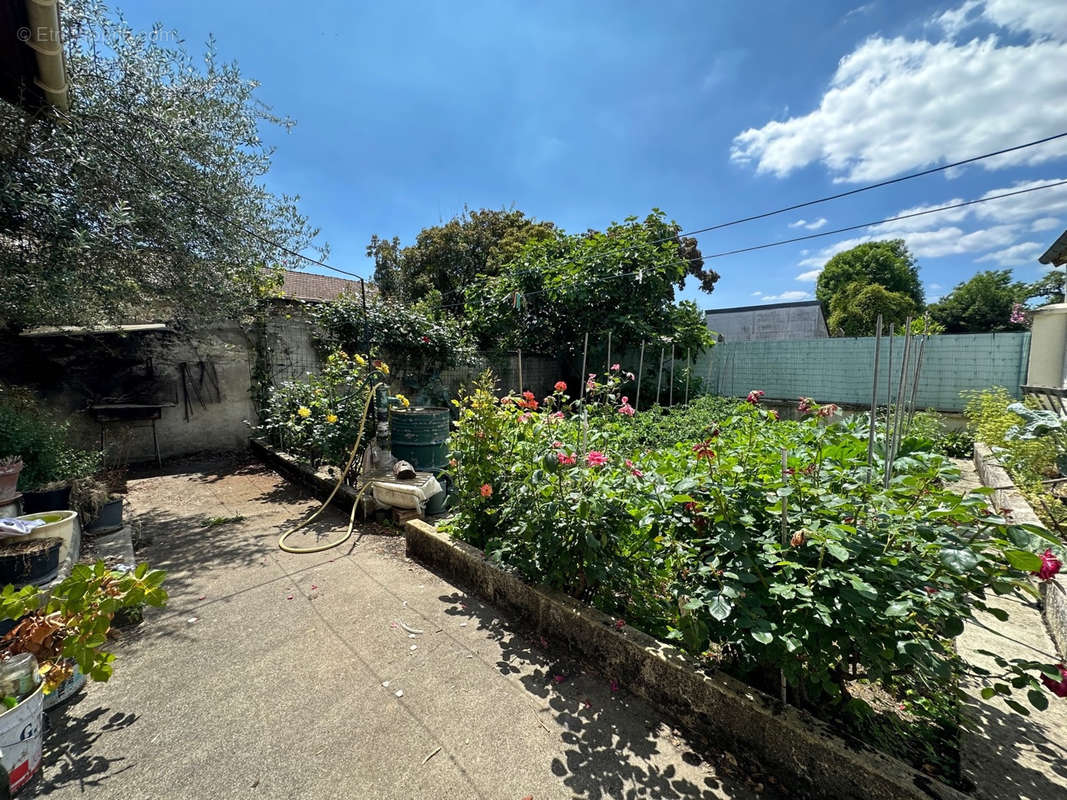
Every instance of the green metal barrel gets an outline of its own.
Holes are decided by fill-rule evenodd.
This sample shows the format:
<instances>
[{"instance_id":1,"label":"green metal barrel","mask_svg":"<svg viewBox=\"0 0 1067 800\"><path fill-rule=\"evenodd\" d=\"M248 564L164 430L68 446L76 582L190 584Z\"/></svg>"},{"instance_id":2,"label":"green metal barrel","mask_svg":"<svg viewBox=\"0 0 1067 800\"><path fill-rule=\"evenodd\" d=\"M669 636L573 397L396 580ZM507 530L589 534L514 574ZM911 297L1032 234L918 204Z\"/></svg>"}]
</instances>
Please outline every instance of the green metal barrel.
<instances>
[{"instance_id":1,"label":"green metal barrel","mask_svg":"<svg viewBox=\"0 0 1067 800\"><path fill-rule=\"evenodd\" d=\"M450 414L448 408L438 407L414 407L406 409L393 409L391 413L391 439L392 453L396 458L408 461L418 470L436 470L446 466L448 458L448 441L450 430Z\"/></svg>"}]
</instances>

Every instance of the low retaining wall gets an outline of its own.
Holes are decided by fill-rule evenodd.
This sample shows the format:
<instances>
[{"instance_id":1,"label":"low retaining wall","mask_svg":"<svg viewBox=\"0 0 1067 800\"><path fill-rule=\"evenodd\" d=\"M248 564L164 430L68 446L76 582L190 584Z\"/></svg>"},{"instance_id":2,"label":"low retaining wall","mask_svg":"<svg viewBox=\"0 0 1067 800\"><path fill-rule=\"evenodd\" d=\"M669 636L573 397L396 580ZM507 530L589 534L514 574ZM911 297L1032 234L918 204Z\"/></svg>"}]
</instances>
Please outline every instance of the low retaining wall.
<instances>
[{"instance_id":1,"label":"low retaining wall","mask_svg":"<svg viewBox=\"0 0 1067 800\"><path fill-rule=\"evenodd\" d=\"M976 469L984 485L993 489L993 501L998 508L1010 509L1014 522L1045 527L1028 502L1015 486L1011 477L996 459L989 446L976 441L974 451L974 461ZM1067 590L1056 580L1039 582L1038 586L1042 599L1042 615L1059 655L1067 656Z\"/></svg>"},{"instance_id":2,"label":"low retaining wall","mask_svg":"<svg viewBox=\"0 0 1067 800\"><path fill-rule=\"evenodd\" d=\"M317 498L324 501L330 496L338 480L316 471L307 464L288 454L277 451L263 440L254 438L250 442L250 449L257 458L280 474L297 484L306 488ZM357 498L356 490L344 484L333 498L332 504L349 511Z\"/></svg>"},{"instance_id":3,"label":"low retaining wall","mask_svg":"<svg viewBox=\"0 0 1067 800\"><path fill-rule=\"evenodd\" d=\"M962 800L967 796L856 740L846 740L813 716L786 705L721 672L705 673L680 651L626 625L618 631L610 617L563 594L530 585L488 562L480 550L444 535L423 520L410 520L405 524L408 554L440 570L447 578L466 585L496 606L512 612L542 633L567 643L599 666L600 670L702 735L740 747L759 759L762 766L791 786L821 798L861 798L865 800L916 800L932 798Z\"/></svg>"}]
</instances>

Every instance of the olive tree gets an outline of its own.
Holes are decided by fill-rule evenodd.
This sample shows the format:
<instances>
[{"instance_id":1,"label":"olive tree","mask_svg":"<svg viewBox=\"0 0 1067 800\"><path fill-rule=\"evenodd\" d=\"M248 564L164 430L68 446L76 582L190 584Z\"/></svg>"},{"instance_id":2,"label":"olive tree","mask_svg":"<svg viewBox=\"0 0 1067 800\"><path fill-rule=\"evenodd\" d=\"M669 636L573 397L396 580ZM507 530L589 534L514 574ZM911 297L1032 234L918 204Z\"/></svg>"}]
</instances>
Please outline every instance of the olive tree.
<instances>
[{"instance_id":1,"label":"olive tree","mask_svg":"<svg viewBox=\"0 0 1067 800\"><path fill-rule=\"evenodd\" d=\"M70 110L28 109L0 101L0 328L10 330L41 324L99 324L137 318L203 318L240 316L277 281L279 267L297 264L297 257L274 246L275 241L297 253L311 245L315 233L297 210L295 197L272 194L261 183L271 164L272 150L262 139L263 126L292 125L258 101L255 82L243 77L236 64L223 62L211 41L202 60L193 57L175 33L158 28L150 32L135 32L119 14L92 0L68 0L62 7L63 38L71 93Z\"/></svg>"}]
</instances>

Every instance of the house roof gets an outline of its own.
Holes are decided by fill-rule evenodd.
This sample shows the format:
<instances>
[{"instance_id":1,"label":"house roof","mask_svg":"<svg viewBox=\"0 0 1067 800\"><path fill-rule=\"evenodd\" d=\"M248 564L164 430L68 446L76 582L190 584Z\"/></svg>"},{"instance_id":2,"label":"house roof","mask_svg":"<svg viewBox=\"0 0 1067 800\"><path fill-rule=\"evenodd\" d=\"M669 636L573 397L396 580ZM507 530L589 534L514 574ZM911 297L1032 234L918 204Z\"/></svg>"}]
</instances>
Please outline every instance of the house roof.
<instances>
[{"instance_id":1,"label":"house roof","mask_svg":"<svg viewBox=\"0 0 1067 800\"><path fill-rule=\"evenodd\" d=\"M360 297L361 285L360 281L309 273L285 270L282 290L285 299L292 299L316 302L329 302L346 293ZM374 291L372 286L367 286L367 293L369 297Z\"/></svg>"},{"instance_id":2,"label":"house roof","mask_svg":"<svg viewBox=\"0 0 1067 800\"><path fill-rule=\"evenodd\" d=\"M1058 238L1039 259L1039 263L1046 264L1050 264L1054 266L1061 266L1067 263L1067 229Z\"/></svg>"},{"instance_id":3,"label":"house roof","mask_svg":"<svg viewBox=\"0 0 1067 800\"><path fill-rule=\"evenodd\" d=\"M821 303L817 300L809 301L798 301L778 303L770 303L748 306L713 309L705 310L706 315L766 310L771 309L775 309L818 306Z\"/></svg>"}]
</instances>

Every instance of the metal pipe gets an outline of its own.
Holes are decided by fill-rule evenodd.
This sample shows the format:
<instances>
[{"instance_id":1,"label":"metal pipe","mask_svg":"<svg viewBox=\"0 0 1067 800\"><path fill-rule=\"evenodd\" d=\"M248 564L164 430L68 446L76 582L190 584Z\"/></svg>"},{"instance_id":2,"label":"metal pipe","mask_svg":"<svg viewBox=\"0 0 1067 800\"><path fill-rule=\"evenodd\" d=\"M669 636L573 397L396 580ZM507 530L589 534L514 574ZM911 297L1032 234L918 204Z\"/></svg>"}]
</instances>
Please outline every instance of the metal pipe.
<instances>
[{"instance_id":1,"label":"metal pipe","mask_svg":"<svg viewBox=\"0 0 1067 800\"><path fill-rule=\"evenodd\" d=\"M657 389L655 403L659 405L661 393L662 374L664 364L665 348L661 346L661 356L659 369L657 379Z\"/></svg>"},{"instance_id":2,"label":"metal pipe","mask_svg":"<svg viewBox=\"0 0 1067 800\"><path fill-rule=\"evenodd\" d=\"M873 451L875 438L878 380L881 340L881 335L883 320L882 314L878 314L876 325L874 348L873 382L871 408L869 422L867 457L867 482L869 483L872 477Z\"/></svg>"},{"instance_id":3,"label":"metal pipe","mask_svg":"<svg viewBox=\"0 0 1067 800\"><path fill-rule=\"evenodd\" d=\"M689 400L690 382L690 348L687 348L686 355L686 380L685 399L684 404L688 405Z\"/></svg>"},{"instance_id":4,"label":"metal pipe","mask_svg":"<svg viewBox=\"0 0 1067 800\"><path fill-rule=\"evenodd\" d=\"M883 469L883 484L887 485L890 459L889 447L891 438L890 429L892 394L893 348L895 329L894 323L890 322L888 330L888 354L886 389L886 418L885 433L883 443L883 454L884 458Z\"/></svg>"},{"instance_id":5,"label":"metal pipe","mask_svg":"<svg viewBox=\"0 0 1067 800\"><path fill-rule=\"evenodd\" d=\"M589 335L586 331L584 338L582 365L580 380L580 395L579 400L581 403L584 399L584 394L586 382L586 373L588 346Z\"/></svg>"},{"instance_id":6,"label":"metal pipe","mask_svg":"<svg viewBox=\"0 0 1067 800\"><path fill-rule=\"evenodd\" d=\"M924 324L923 335L919 345L916 361L910 401L910 409L905 430L905 436L910 429L915 413L918 385L926 342L929 337L929 313L924 316Z\"/></svg>"},{"instance_id":7,"label":"metal pipe","mask_svg":"<svg viewBox=\"0 0 1067 800\"><path fill-rule=\"evenodd\" d=\"M642 340L640 348L639 367L636 376L636 391L634 408L639 411L641 385L643 374L643 363L645 347L645 342Z\"/></svg>"},{"instance_id":8,"label":"metal pipe","mask_svg":"<svg viewBox=\"0 0 1067 800\"><path fill-rule=\"evenodd\" d=\"M607 336L607 348L606 367L605 371L606 373L610 372L611 363L611 352L612 334L609 329Z\"/></svg>"},{"instance_id":9,"label":"metal pipe","mask_svg":"<svg viewBox=\"0 0 1067 800\"><path fill-rule=\"evenodd\" d=\"M522 363L522 349L518 347L517 351L519 392L520 396L524 390L524 385Z\"/></svg>"},{"instance_id":10,"label":"metal pipe","mask_svg":"<svg viewBox=\"0 0 1067 800\"><path fill-rule=\"evenodd\" d=\"M892 475L892 467L899 445L898 437L900 432L901 412L901 407L907 376L907 365L909 357L911 333L911 315L906 318L905 337L901 363L892 419L892 432L884 487L888 490Z\"/></svg>"},{"instance_id":11,"label":"metal pipe","mask_svg":"<svg viewBox=\"0 0 1067 800\"><path fill-rule=\"evenodd\" d=\"M670 375L669 396L668 406L673 406L673 393L674 377L675 355L675 347L672 343L671 350Z\"/></svg>"}]
</instances>

